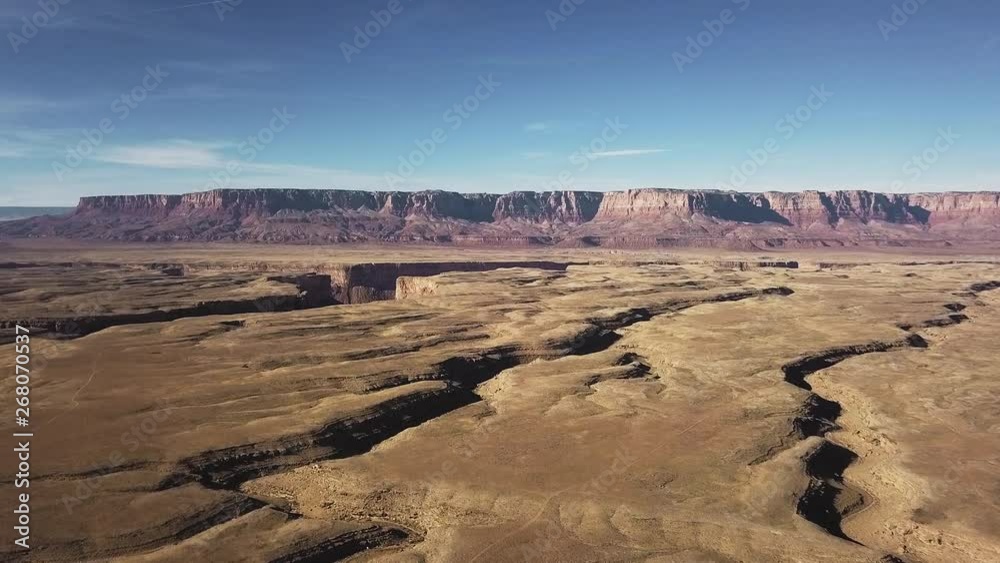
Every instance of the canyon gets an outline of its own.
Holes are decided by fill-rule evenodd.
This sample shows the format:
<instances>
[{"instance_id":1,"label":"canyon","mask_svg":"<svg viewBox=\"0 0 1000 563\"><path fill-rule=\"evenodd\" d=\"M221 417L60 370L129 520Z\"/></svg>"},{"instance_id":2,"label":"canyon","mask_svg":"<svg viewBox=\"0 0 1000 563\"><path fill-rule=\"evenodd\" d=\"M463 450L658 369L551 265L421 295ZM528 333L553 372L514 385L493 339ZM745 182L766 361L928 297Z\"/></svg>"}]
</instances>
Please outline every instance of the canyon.
<instances>
[{"instance_id":1,"label":"canyon","mask_svg":"<svg viewBox=\"0 0 1000 563\"><path fill-rule=\"evenodd\" d=\"M611 561L705 562L972 563L1000 559L1000 520L992 508L997 472L995 336L1000 327L1000 260L996 256L822 249L769 253L558 248L504 249L434 246L378 247L16 240L1 245L0 290L7 306L0 322L0 362L14 363L13 325L31 328L32 522L31 556L2 545L3 561L232 562ZM9 480L0 482L0 495L16 492ZM0 469L13 475L10 455ZM9 417L0 429L16 431Z\"/></svg>"},{"instance_id":2,"label":"canyon","mask_svg":"<svg viewBox=\"0 0 1000 563\"><path fill-rule=\"evenodd\" d=\"M82 197L75 211L65 215L43 216L0 223L0 238L53 238L162 242L244 242L318 244L399 243L514 248L547 247L669 248L702 247L744 250L875 247L939 248L990 246L1000 241L1000 195L996 192L955 192L912 194L886 194L862 190L744 193L707 190L650 189L603 192L569 191L480 194L439 191L407 192L264 188L256 189L223 189L179 195L126 195Z\"/></svg>"}]
</instances>

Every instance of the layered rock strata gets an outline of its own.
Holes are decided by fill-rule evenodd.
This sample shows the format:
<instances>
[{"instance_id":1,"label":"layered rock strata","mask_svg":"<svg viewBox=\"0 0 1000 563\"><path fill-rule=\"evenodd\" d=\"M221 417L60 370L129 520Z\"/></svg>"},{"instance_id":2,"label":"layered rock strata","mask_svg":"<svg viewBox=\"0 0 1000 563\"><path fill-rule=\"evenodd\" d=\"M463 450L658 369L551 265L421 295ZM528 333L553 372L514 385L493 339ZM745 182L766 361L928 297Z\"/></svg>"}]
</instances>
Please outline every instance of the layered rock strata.
<instances>
[{"instance_id":1,"label":"layered rock strata","mask_svg":"<svg viewBox=\"0 0 1000 563\"><path fill-rule=\"evenodd\" d=\"M993 192L954 192L923 194L885 194L861 190L745 193L704 190L645 189L611 192L564 191L475 194L440 191L406 192L374 192L355 190L277 189L223 189L180 195L134 195L82 197L74 213L59 217L45 216L0 224L0 237L55 237L147 241L237 241L290 243L415 243L502 246L724 247L741 248L876 246L943 246L1000 242L1000 194Z\"/></svg>"}]
</instances>

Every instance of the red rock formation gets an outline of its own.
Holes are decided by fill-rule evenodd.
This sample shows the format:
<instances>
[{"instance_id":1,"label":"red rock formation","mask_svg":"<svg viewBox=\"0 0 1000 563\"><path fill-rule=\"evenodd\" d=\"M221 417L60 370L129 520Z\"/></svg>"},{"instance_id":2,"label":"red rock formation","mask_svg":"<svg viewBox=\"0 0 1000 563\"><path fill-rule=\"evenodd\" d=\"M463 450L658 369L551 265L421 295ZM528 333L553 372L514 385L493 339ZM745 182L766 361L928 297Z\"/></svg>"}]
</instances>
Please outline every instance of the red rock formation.
<instances>
[{"instance_id":1,"label":"red rock formation","mask_svg":"<svg viewBox=\"0 0 1000 563\"><path fill-rule=\"evenodd\" d=\"M519 246L546 245L648 247L700 246L741 248L856 246L933 246L1000 241L1000 194L993 192L916 194L882 194L864 190L747 193L713 191L644 189L615 192L514 192L507 194L468 194L440 191L410 192L370 192L353 190L225 189L181 195L96 196L82 198L76 212L66 217L41 217L0 224L0 236L17 237L57 236L122 240L197 241L219 240L296 243L399 242L470 245Z\"/></svg>"},{"instance_id":2,"label":"red rock formation","mask_svg":"<svg viewBox=\"0 0 1000 563\"><path fill-rule=\"evenodd\" d=\"M995 228L1000 222L1000 192L974 192L970 193L950 193L916 194L909 196L909 204L928 214L928 222L933 225L951 222L965 222L969 221L991 223Z\"/></svg>"},{"instance_id":3,"label":"red rock formation","mask_svg":"<svg viewBox=\"0 0 1000 563\"><path fill-rule=\"evenodd\" d=\"M124 213L142 213L165 214L177 207L186 196L174 195L137 195L133 196L97 196L81 198L77 207L76 213L97 212Z\"/></svg>"},{"instance_id":4,"label":"red rock formation","mask_svg":"<svg viewBox=\"0 0 1000 563\"><path fill-rule=\"evenodd\" d=\"M503 195L498 198L492 216L495 221L511 220L544 223L562 223L568 225L577 225L592 220L597 213L604 194L597 192L528 192L520 191Z\"/></svg>"}]
</instances>

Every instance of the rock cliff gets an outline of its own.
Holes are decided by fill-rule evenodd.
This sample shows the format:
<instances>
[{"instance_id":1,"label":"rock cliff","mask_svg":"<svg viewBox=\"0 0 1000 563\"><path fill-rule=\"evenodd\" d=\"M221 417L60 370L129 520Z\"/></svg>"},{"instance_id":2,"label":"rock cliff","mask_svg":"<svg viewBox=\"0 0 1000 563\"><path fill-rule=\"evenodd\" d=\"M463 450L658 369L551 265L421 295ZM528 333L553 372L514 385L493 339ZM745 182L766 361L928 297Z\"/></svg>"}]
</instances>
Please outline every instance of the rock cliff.
<instances>
[{"instance_id":1,"label":"rock cliff","mask_svg":"<svg viewBox=\"0 0 1000 563\"><path fill-rule=\"evenodd\" d=\"M300 243L402 242L441 244L506 246L549 245L643 247L707 246L733 248L856 246L946 246L1000 241L1000 194L993 192L958 192L915 194L883 194L864 190L745 193L704 190L643 189L612 192L563 191L474 194L441 191L405 192L375 192L350 190L278 189L224 189L180 195L132 195L83 197L73 214L61 217L39 217L0 224L0 237L60 237L152 241L238 241Z\"/></svg>"}]
</instances>

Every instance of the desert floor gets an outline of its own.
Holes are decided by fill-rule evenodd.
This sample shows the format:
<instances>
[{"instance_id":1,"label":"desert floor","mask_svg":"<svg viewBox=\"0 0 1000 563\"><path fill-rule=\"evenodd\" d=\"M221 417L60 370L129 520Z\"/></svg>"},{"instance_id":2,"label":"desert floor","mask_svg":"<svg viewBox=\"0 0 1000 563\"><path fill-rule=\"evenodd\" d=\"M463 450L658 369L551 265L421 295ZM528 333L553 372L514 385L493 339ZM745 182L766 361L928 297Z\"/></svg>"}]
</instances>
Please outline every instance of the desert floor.
<instances>
[{"instance_id":1,"label":"desert floor","mask_svg":"<svg viewBox=\"0 0 1000 563\"><path fill-rule=\"evenodd\" d=\"M31 325L31 556L14 549L10 511L3 518L0 561L270 561L499 562L503 561L794 562L1000 562L1000 351L1000 258L984 254L801 251L754 255L726 253L493 250L182 245L115 245L45 242L0 244L1 363L14 371L13 326ZM558 268L512 267L415 277L390 274L395 298L347 305L304 297L307 281L352 264L493 262L548 261ZM0 459L0 498L14 499L14 455ZM0 386L13 411L13 375ZM20 429L5 415L0 426L7 435Z\"/></svg>"}]
</instances>

